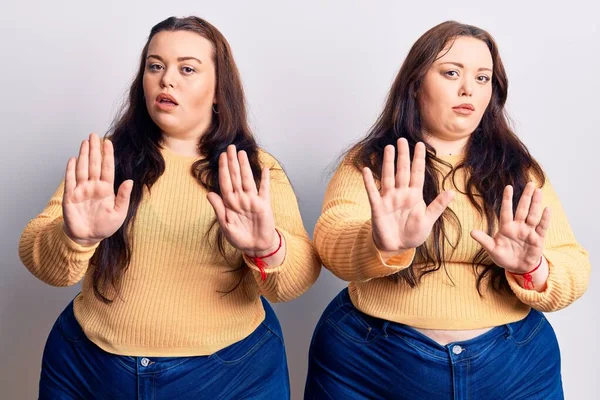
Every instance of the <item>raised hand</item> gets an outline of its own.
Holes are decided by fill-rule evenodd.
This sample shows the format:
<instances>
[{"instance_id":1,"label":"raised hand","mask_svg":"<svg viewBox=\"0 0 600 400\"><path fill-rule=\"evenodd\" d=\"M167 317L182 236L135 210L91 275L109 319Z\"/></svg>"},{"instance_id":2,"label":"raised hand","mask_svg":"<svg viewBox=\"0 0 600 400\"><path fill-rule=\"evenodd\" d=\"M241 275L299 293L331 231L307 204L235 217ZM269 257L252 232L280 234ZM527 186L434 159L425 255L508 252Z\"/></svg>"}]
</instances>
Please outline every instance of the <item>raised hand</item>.
<instances>
[{"instance_id":1,"label":"raised hand","mask_svg":"<svg viewBox=\"0 0 600 400\"><path fill-rule=\"evenodd\" d=\"M504 189L497 233L492 237L481 231L475 230L471 232L471 236L485 249L495 264L515 274L523 274L533 269L539 264L542 253L545 235L549 226L551 212L549 208L542 209L542 189L536 189L533 183L529 182L526 186L520 199L513 218L513 188L509 185Z\"/></svg>"},{"instance_id":2,"label":"raised hand","mask_svg":"<svg viewBox=\"0 0 600 400\"><path fill-rule=\"evenodd\" d=\"M126 218L133 182L132 180L124 181L120 186L116 197L114 191L114 179L115 171L113 146L109 140L104 140L102 145L97 135L91 134L81 145L78 157L69 159L66 170L64 192L62 204L64 220L63 230L75 242L84 246L91 246L112 235L120 228Z\"/></svg>"},{"instance_id":3,"label":"raised hand","mask_svg":"<svg viewBox=\"0 0 600 400\"><path fill-rule=\"evenodd\" d=\"M363 179L368 195L371 208L373 239L376 246L379 250L388 253L399 253L408 249L417 247L423 243L429 235L435 222L441 215L454 197L454 191L445 191L439 194L433 202L427 206L423 199L423 190L425 171L425 156L426 152L424 144L420 142L416 145L411 167L409 149L407 140L402 138L397 141L398 157L396 171L394 171L394 146L388 145L384 150L380 190L377 189L371 170L367 168L363 168Z\"/></svg>"},{"instance_id":4,"label":"raised hand","mask_svg":"<svg viewBox=\"0 0 600 400\"><path fill-rule=\"evenodd\" d=\"M237 152L235 145L231 145L219 157L219 183L222 195L212 192L208 194L208 200L214 209L223 234L232 245L250 257L262 257L278 248L279 240L271 207L269 187L270 183L268 167L262 169L260 188L257 190L247 153L243 151Z\"/></svg>"}]
</instances>

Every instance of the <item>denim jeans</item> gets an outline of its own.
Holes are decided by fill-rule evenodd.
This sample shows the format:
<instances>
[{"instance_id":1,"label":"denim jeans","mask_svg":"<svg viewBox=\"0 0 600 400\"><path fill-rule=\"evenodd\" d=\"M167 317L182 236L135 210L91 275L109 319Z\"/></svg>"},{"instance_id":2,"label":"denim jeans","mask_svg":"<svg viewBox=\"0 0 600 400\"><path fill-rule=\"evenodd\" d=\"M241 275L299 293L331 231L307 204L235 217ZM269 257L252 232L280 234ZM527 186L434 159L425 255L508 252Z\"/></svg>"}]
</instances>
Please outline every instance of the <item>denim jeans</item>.
<instances>
[{"instance_id":1,"label":"denim jeans","mask_svg":"<svg viewBox=\"0 0 600 400\"><path fill-rule=\"evenodd\" d=\"M244 339L208 356L180 357L136 357L116 355L104 351L87 338L74 316L72 303L62 312L50 332L43 355L39 395L40 399L179 399L290 399L288 370L281 327L273 310L266 300L262 299L266 314L266 318L253 333Z\"/></svg>"},{"instance_id":2,"label":"denim jeans","mask_svg":"<svg viewBox=\"0 0 600 400\"><path fill-rule=\"evenodd\" d=\"M322 316L313 335L309 355L309 368L305 391L305 399L403 399L417 400L438 399L532 400L541 399L547 400L563 399L560 365L560 352L554 331L542 313L533 310L521 321L500 326L470 340L441 345L411 327L370 316L359 311L351 302L346 288L329 305Z\"/></svg>"}]
</instances>

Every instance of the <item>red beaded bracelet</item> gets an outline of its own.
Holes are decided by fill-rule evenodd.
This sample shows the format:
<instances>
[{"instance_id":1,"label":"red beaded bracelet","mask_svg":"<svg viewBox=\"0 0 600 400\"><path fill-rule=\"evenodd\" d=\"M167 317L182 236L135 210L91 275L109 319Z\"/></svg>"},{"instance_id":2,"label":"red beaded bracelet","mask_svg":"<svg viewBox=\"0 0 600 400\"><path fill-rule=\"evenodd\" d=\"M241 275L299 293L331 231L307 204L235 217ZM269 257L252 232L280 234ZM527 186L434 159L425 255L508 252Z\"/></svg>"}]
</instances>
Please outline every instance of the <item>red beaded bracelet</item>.
<instances>
[{"instance_id":1,"label":"red beaded bracelet","mask_svg":"<svg viewBox=\"0 0 600 400\"><path fill-rule=\"evenodd\" d=\"M514 276L522 276L524 279L524 288L527 289L534 289L533 280L532 281L532 276L531 274L535 272L541 265L542 264L543 256L540 256L540 260L537 266L530 271L529 271L525 273L514 273L509 271L510 274Z\"/></svg>"},{"instance_id":2,"label":"red beaded bracelet","mask_svg":"<svg viewBox=\"0 0 600 400\"><path fill-rule=\"evenodd\" d=\"M278 230L276 228L276 233L278 234L279 238L279 244L276 250L271 253L264 256L258 257L259 256L252 257L248 256L256 265L259 269L261 276L261 280L264 281L266 280L266 275L265 268L268 264L262 259L270 257L274 255L281 249L282 245L282 237Z\"/></svg>"}]
</instances>

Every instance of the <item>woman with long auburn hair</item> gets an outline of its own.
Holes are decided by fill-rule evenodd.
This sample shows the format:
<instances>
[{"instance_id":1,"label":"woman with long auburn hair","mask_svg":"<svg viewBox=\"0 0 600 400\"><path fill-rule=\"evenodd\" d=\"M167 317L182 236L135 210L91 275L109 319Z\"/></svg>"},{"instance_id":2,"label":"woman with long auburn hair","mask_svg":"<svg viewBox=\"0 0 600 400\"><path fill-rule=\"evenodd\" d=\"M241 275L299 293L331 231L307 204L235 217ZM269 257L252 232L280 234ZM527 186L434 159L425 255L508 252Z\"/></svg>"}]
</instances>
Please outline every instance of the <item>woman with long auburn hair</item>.
<instances>
[{"instance_id":1,"label":"woman with long auburn hair","mask_svg":"<svg viewBox=\"0 0 600 400\"><path fill-rule=\"evenodd\" d=\"M198 17L168 18L153 27L141 56L139 70L130 88L128 100L104 141L94 134L82 142L78 157L68 161L65 178L43 211L26 226L19 245L20 259L35 276L53 286L70 286L83 279L82 292L67 306L52 328L44 351L40 383L40 399L130 399L138 398L183 399L284 399L289 398L289 378L281 327L269 303L293 299L303 293L317 279L321 264L304 228L294 192L283 170L274 158L259 148L248 126L244 95L239 74L226 38L212 25Z\"/></svg>"},{"instance_id":2,"label":"woman with long auburn hair","mask_svg":"<svg viewBox=\"0 0 600 400\"><path fill-rule=\"evenodd\" d=\"M384 110L366 137L348 151L328 186L321 215L315 227L314 242L326 268L350 284L328 306L317 325L311 343L305 399L563 399L559 348L552 328L542 313L563 309L581 296L587 288L590 271L589 255L577 242L555 192L540 166L510 128L504 111L509 83L494 39L484 30L449 20L430 29L413 44L392 86Z\"/></svg>"}]
</instances>

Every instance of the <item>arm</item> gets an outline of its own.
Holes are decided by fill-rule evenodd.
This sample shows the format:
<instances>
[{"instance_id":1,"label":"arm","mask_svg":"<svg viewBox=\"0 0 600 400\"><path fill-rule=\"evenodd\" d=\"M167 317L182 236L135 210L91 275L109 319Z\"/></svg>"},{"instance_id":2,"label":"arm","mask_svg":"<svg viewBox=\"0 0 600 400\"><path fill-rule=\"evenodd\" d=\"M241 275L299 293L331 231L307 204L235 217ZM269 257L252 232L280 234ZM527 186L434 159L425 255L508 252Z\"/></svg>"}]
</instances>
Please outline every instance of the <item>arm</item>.
<instances>
[{"instance_id":1,"label":"arm","mask_svg":"<svg viewBox=\"0 0 600 400\"><path fill-rule=\"evenodd\" d=\"M542 291L528 290L522 287L523 279L507 272L506 276L511 288L517 297L524 303L536 309L546 312L559 310L569 305L582 296L588 286L590 274L590 262L588 253L576 240L559 199L554 189L547 179L542 189L543 197L543 206L551 208L552 214L547 232L545 236L542 265L538 273L533 275L534 288L546 286Z\"/></svg>"},{"instance_id":2,"label":"arm","mask_svg":"<svg viewBox=\"0 0 600 400\"><path fill-rule=\"evenodd\" d=\"M276 160L266 153L261 153L261 162L265 167L270 167L270 181L271 205L275 221L275 229L281 234L282 246L276 254L263 260L269 265L265 268L265 279L263 280L259 269L249 256L244 255L244 260L251 269L262 294L268 299L275 302L286 301L296 298L306 291L316 280L320 272L321 264L315 249L304 228L294 191L285 173Z\"/></svg>"},{"instance_id":3,"label":"arm","mask_svg":"<svg viewBox=\"0 0 600 400\"><path fill-rule=\"evenodd\" d=\"M62 182L43 211L35 218L28 223L21 236L19 244L19 255L22 262L34 276L53 286L70 286L79 282L86 272L90 260L99 244L88 247L77 244L66 235L63 226L62 203L64 188L64 182Z\"/></svg>"},{"instance_id":4,"label":"arm","mask_svg":"<svg viewBox=\"0 0 600 400\"><path fill-rule=\"evenodd\" d=\"M56 286L67 286L76 284L86 272L89 262L101 240L112 235L123 224L127 213L133 181L127 180L120 185L117 196L114 192L114 158L112 142L105 140L101 143L97 135L91 134L89 139L82 142L78 158L71 158L67 164L65 178L42 213L28 224L21 236L19 247L19 254L22 261L33 274L44 282Z\"/></svg>"},{"instance_id":5,"label":"arm","mask_svg":"<svg viewBox=\"0 0 600 400\"><path fill-rule=\"evenodd\" d=\"M395 255L382 254L375 245L373 238L370 203L361 173L354 167L350 156L342 162L329 184L325 196L322 213L315 226L314 239L317 250L323 261L324 266L341 279L348 281L364 281L394 274L410 266L414 258L415 250L411 249Z\"/></svg>"}]
</instances>

